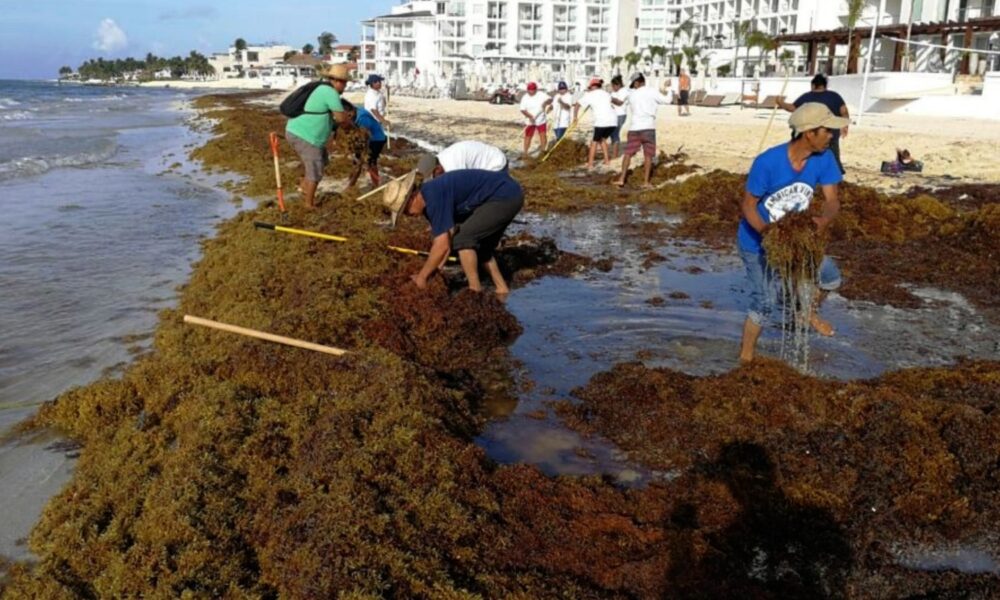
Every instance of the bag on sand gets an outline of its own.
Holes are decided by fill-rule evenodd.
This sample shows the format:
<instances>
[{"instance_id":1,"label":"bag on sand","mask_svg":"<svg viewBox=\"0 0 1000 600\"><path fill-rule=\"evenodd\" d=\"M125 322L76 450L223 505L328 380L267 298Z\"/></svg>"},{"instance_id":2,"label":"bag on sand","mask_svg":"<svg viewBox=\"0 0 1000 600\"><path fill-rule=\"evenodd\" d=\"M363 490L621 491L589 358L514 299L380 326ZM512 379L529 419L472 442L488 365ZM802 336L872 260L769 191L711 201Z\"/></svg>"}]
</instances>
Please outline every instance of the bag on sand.
<instances>
[{"instance_id":1,"label":"bag on sand","mask_svg":"<svg viewBox=\"0 0 1000 600\"><path fill-rule=\"evenodd\" d=\"M326 111L319 112L309 111L305 111L305 106L312 92L321 85L330 85L328 81L324 80L320 80L305 84L294 91L286 98L282 102L279 107L281 114L289 118L294 118L306 114L326 114Z\"/></svg>"}]
</instances>

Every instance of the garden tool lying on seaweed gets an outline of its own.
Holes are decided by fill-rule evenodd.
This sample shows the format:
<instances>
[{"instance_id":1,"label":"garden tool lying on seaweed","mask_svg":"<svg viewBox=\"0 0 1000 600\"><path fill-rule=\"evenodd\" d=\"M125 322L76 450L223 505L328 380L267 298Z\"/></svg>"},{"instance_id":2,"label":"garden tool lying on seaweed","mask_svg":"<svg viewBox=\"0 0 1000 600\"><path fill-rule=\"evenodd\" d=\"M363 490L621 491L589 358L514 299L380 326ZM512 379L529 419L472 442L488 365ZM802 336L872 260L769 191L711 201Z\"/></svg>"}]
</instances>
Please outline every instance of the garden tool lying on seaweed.
<instances>
[{"instance_id":1,"label":"garden tool lying on seaweed","mask_svg":"<svg viewBox=\"0 0 1000 600\"><path fill-rule=\"evenodd\" d=\"M564 139L568 138L575 128L580 118L589 110L590 106L586 106L583 111L578 114L564 133L562 137L558 140L556 142L548 152L541 160L540 162L545 162L551 155Z\"/></svg>"},{"instance_id":2,"label":"garden tool lying on seaweed","mask_svg":"<svg viewBox=\"0 0 1000 600\"><path fill-rule=\"evenodd\" d=\"M264 340L286 345L338 356L347 354L346 350L305 341L297 339L233 325L189 315L184 315L183 319L185 323L197 325Z\"/></svg>"},{"instance_id":3,"label":"garden tool lying on seaweed","mask_svg":"<svg viewBox=\"0 0 1000 600\"><path fill-rule=\"evenodd\" d=\"M328 234L306 230L292 228L256 221L255 220L254 226L259 229L263 229L315 238L328 241L345 242L350 241L347 237ZM407 254L423 256L429 255L428 251L421 251L390 245L387 248L394 251ZM455 257L449 257L448 261L452 262L456 261Z\"/></svg>"}]
</instances>

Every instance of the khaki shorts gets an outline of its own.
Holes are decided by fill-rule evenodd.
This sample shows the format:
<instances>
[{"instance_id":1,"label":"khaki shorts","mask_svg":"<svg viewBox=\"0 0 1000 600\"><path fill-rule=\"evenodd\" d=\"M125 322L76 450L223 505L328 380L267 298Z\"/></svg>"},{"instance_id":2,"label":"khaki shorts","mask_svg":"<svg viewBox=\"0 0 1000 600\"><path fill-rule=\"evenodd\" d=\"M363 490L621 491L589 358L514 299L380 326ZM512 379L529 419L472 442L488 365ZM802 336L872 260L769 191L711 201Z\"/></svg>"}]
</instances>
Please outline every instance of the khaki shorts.
<instances>
[{"instance_id":1,"label":"khaki shorts","mask_svg":"<svg viewBox=\"0 0 1000 600\"><path fill-rule=\"evenodd\" d=\"M298 155L305 168L305 179L313 182L317 182L321 181L326 166L329 162L329 158L326 146L318 147L286 131L286 139L289 144Z\"/></svg>"}]
</instances>

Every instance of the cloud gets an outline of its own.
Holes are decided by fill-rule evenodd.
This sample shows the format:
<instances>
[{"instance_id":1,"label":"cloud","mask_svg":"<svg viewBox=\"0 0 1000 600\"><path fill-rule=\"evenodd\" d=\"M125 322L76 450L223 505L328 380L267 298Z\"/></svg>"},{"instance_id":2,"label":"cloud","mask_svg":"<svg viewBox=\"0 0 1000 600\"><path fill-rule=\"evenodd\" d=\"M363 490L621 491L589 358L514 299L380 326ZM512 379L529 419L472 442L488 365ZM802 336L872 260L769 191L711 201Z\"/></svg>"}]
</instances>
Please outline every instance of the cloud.
<instances>
[{"instance_id":1,"label":"cloud","mask_svg":"<svg viewBox=\"0 0 1000 600\"><path fill-rule=\"evenodd\" d=\"M122 49L126 47L128 43L127 34L117 24L113 19L106 18L101 21L98 27L95 36L93 47L104 52L114 52Z\"/></svg>"},{"instance_id":2,"label":"cloud","mask_svg":"<svg viewBox=\"0 0 1000 600\"><path fill-rule=\"evenodd\" d=\"M210 6L194 6L183 9L170 10L162 13L158 16L159 21L178 20L183 20L206 19L216 17L218 13L214 7Z\"/></svg>"}]
</instances>

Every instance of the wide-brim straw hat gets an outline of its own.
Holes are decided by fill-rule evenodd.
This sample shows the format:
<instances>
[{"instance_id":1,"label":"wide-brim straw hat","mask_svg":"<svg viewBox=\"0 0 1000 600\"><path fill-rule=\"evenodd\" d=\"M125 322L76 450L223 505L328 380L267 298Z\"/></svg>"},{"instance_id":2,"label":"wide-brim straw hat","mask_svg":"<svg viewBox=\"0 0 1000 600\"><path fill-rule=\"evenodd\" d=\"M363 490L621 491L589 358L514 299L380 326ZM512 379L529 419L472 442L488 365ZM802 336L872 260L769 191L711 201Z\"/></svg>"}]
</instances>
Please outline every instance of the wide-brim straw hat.
<instances>
[{"instance_id":1,"label":"wide-brim straw hat","mask_svg":"<svg viewBox=\"0 0 1000 600\"><path fill-rule=\"evenodd\" d=\"M394 227L399 216L406 204L408 198L415 185L417 172L414 170L402 178L390 181L387 185L383 195L383 204L388 208L391 213L391 226Z\"/></svg>"},{"instance_id":2,"label":"wide-brim straw hat","mask_svg":"<svg viewBox=\"0 0 1000 600\"><path fill-rule=\"evenodd\" d=\"M348 66L342 63L327 65L323 65L316 67L317 74L323 77L348 81L350 80L350 72Z\"/></svg>"}]
</instances>

